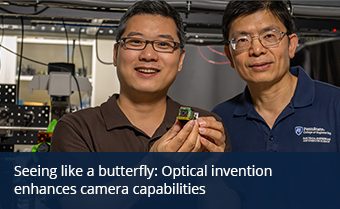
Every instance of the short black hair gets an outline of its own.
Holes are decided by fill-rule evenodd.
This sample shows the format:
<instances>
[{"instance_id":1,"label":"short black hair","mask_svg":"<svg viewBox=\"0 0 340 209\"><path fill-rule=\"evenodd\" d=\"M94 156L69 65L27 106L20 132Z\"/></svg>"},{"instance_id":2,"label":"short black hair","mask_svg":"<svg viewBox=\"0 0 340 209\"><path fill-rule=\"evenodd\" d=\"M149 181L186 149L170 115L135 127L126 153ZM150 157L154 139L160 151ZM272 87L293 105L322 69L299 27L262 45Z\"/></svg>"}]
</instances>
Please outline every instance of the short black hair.
<instances>
[{"instance_id":1,"label":"short black hair","mask_svg":"<svg viewBox=\"0 0 340 209\"><path fill-rule=\"evenodd\" d=\"M228 3L223 15L222 24L222 31L223 35L224 43L227 44L229 40L229 36L230 26L233 21L242 15L246 15L253 14L259 11L268 10L280 20L286 28L288 36L289 35L295 32L295 27L293 19L287 7L287 4L282 1L252 1L236 0Z\"/></svg>"},{"instance_id":2,"label":"short black hair","mask_svg":"<svg viewBox=\"0 0 340 209\"><path fill-rule=\"evenodd\" d=\"M173 19L176 25L178 38L180 39L180 43L184 45L184 28L182 19L178 11L174 9L174 8L164 1L139 1L134 4L128 8L127 12L122 16L121 20L116 32L116 41L120 40L122 35L124 32L128 21L132 16L137 15L145 14L146 15L161 15L161 16Z\"/></svg>"}]
</instances>

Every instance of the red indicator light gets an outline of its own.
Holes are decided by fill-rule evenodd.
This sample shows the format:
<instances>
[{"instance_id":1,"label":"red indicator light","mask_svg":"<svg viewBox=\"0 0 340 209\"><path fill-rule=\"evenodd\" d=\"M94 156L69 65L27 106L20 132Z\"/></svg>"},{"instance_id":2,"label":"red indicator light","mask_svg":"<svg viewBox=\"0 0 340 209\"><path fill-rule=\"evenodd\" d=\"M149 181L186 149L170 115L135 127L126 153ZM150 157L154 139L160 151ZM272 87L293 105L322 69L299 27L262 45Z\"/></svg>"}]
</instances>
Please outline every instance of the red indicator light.
<instances>
[{"instance_id":1,"label":"red indicator light","mask_svg":"<svg viewBox=\"0 0 340 209\"><path fill-rule=\"evenodd\" d=\"M338 29L333 29L333 32L336 32L337 30Z\"/></svg>"}]
</instances>

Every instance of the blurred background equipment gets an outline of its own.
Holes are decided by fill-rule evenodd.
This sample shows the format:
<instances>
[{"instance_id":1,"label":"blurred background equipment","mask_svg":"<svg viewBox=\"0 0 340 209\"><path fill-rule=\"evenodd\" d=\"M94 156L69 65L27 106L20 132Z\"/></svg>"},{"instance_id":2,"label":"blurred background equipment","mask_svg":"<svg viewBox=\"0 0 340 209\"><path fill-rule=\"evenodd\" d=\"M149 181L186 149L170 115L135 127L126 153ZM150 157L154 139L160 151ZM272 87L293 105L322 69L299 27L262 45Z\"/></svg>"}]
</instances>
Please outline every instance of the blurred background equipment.
<instances>
[{"instance_id":1,"label":"blurred background equipment","mask_svg":"<svg viewBox=\"0 0 340 209\"><path fill-rule=\"evenodd\" d=\"M51 119L59 119L63 114L87 107L97 106L106 101L112 94L120 92L120 85L112 62L116 31L123 13L136 1L116 0L111 1L105 0L92 1L84 0L37 1L33 0L14 0L12 1L0 1L0 84L0 102L0 143L2 151L27 151L31 145L50 140L51 133L45 130ZM223 12L229 1L219 0L194 1L178 0L166 0L179 11L184 23L186 55L182 70L169 90L169 96L180 103L209 110L219 103L233 97L244 90L245 83L231 66L224 54L224 46L221 28L221 21ZM340 1L311 1L293 0L287 4L295 23L299 41L296 55L291 65L302 65L312 78L340 86L340 64L338 60L340 37Z\"/></svg>"},{"instance_id":2,"label":"blurred background equipment","mask_svg":"<svg viewBox=\"0 0 340 209\"><path fill-rule=\"evenodd\" d=\"M15 91L12 90L16 88L16 85L6 84L1 84L0 95L2 95L0 103L0 151L29 151L38 141L38 132L39 130L43 131L46 130L49 123L50 113L50 106L39 106L19 105L15 104Z\"/></svg>"},{"instance_id":3,"label":"blurred background equipment","mask_svg":"<svg viewBox=\"0 0 340 209\"><path fill-rule=\"evenodd\" d=\"M58 119L64 114L71 111L70 97L73 92L77 91L79 95L79 99L81 103L80 91L86 91L90 96L92 92L92 86L90 82L87 77L75 76L75 68L74 64L68 63L48 63L48 75L35 75L29 84L29 92L33 94L33 90L47 90L49 95L51 96L51 107L52 119Z\"/></svg>"}]
</instances>

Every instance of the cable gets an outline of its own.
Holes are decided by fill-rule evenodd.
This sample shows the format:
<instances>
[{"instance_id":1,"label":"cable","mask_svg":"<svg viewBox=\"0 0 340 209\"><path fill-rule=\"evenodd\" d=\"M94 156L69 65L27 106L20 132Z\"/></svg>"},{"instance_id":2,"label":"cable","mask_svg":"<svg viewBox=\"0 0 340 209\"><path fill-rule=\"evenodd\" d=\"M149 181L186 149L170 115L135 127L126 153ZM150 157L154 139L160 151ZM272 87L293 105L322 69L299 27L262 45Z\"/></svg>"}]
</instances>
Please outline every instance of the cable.
<instances>
[{"instance_id":1,"label":"cable","mask_svg":"<svg viewBox=\"0 0 340 209\"><path fill-rule=\"evenodd\" d=\"M45 7L45 8L39 11L34 13L28 14L19 13L10 11L1 7L0 6L0 10L4 11L5 12L10 14L25 15L36 15L40 14L48 9L49 9L49 7Z\"/></svg>"},{"instance_id":2,"label":"cable","mask_svg":"<svg viewBox=\"0 0 340 209\"><path fill-rule=\"evenodd\" d=\"M67 29L65 24L64 19L62 19L63 25L65 29L66 40L67 48L67 63L69 63L69 49L68 36Z\"/></svg>"},{"instance_id":3,"label":"cable","mask_svg":"<svg viewBox=\"0 0 340 209\"><path fill-rule=\"evenodd\" d=\"M22 58L32 62L46 66L48 66L48 64L43 63L29 58L24 56L22 56L14 52L8 48L4 46L1 44L0 43L0 47L1 47L13 54L15 54L17 56L21 56Z\"/></svg>"},{"instance_id":4,"label":"cable","mask_svg":"<svg viewBox=\"0 0 340 209\"><path fill-rule=\"evenodd\" d=\"M4 30L5 32L4 25L3 16L1 16L2 32L2 33L1 37L2 35L0 43L2 46L4 35Z\"/></svg>"},{"instance_id":5,"label":"cable","mask_svg":"<svg viewBox=\"0 0 340 209\"><path fill-rule=\"evenodd\" d=\"M96 34L96 39L95 37L96 43L96 56L99 62L103 63L101 64L109 65L113 65L113 61L112 63L102 61L99 57L98 48L98 39L99 29Z\"/></svg>"},{"instance_id":6,"label":"cable","mask_svg":"<svg viewBox=\"0 0 340 209\"><path fill-rule=\"evenodd\" d=\"M227 61L229 62L218 62L211 60L208 59L203 55L199 46L197 46L199 52L202 58L208 62L209 63L219 65L229 64L231 62Z\"/></svg>"},{"instance_id":7,"label":"cable","mask_svg":"<svg viewBox=\"0 0 340 209\"><path fill-rule=\"evenodd\" d=\"M2 37L1 38L0 45L2 45L4 37L4 27L3 16L1 16L2 31ZM1 69L1 59L0 60L0 71ZM1 53L0 56L1 57Z\"/></svg>"},{"instance_id":8,"label":"cable","mask_svg":"<svg viewBox=\"0 0 340 209\"><path fill-rule=\"evenodd\" d=\"M73 41L72 48L72 61L70 62L74 63L74 59L75 49L75 40L76 42L75 38Z\"/></svg>"},{"instance_id":9,"label":"cable","mask_svg":"<svg viewBox=\"0 0 340 209\"><path fill-rule=\"evenodd\" d=\"M81 56L82 64L82 71L86 70L85 69L84 59L82 50L81 45L81 32L82 28L80 28L79 31L79 48Z\"/></svg>"},{"instance_id":10,"label":"cable","mask_svg":"<svg viewBox=\"0 0 340 209\"><path fill-rule=\"evenodd\" d=\"M213 49L209 46L206 47L213 52L222 56L227 56L223 53Z\"/></svg>"},{"instance_id":11,"label":"cable","mask_svg":"<svg viewBox=\"0 0 340 209\"><path fill-rule=\"evenodd\" d=\"M73 77L75 81L77 86L78 92L80 103L80 109L84 108L83 107L82 104L82 100L81 96L80 89L78 81L74 75L72 74L71 74Z\"/></svg>"},{"instance_id":12,"label":"cable","mask_svg":"<svg viewBox=\"0 0 340 209\"><path fill-rule=\"evenodd\" d=\"M21 17L21 24L22 28L21 32L22 32L21 43L21 47L20 56L19 67L18 76L17 85L16 100L17 105L19 101L20 80L22 68L22 61L24 40L24 23L22 15Z\"/></svg>"},{"instance_id":13,"label":"cable","mask_svg":"<svg viewBox=\"0 0 340 209\"><path fill-rule=\"evenodd\" d=\"M82 62L82 66L83 68L82 67L83 72L85 68L84 67L84 59L81 46L81 32L82 28L79 29L79 35L78 33L79 37L79 46ZM83 108L82 105L82 101L80 91L77 92L79 92L80 106L81 110ZM76 80L76 84L79 85L77 81ZM80 74L79 76L81 76ZM79 90L79 87L78 88Z\"/></svg>"}]
</instances>

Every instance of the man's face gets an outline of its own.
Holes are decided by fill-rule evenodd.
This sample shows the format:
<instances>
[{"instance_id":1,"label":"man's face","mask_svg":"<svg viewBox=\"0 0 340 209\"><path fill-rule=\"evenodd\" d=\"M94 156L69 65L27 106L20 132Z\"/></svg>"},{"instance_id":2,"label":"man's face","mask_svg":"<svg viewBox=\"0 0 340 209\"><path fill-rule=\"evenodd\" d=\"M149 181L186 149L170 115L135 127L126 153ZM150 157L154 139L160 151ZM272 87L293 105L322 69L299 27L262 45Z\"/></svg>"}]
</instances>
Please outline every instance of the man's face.
<instances>
[{"instance_id":1,"label":"man's face","mask_svg":"<svg viewBox=\"0 0 340 209\"><path fill-rule=\"evenodd\" d=\"M278 82L285 76L289 74L290 58L293 58L298 41L296 34L289 35L290 42L287 35L284 35L280 43L276 45L268 47L264 47L259 41L258 38L254 38L250 49L242 51L236 51L231 48L231 45L225 47L225 52L231 63L231 66L236 69L241 78L246 81L248 85L255 84L273 84ZM287 32L286 28L280 20L270 12L266 10L239 17L232 22L229 33L229 37L232 38L241 35L248 34L252 37L257 36L262 32L269 29L270 30L275 29L282 32Z\"/></svg>"},{"instance_id":2,"label":"man's face","mask_svg":"<svg viewBox=\"0 0 340 209\"><path fill-rule=\"evenodd\" d=\"M182 55L179 46L172 53L156 52L153 48L150 42L144 50L136 50L126 49L123 43L118 43L119 47L115 44L114 59L114 64L117 68L117 72L121 86L121 93L125 92L132 93L157 93L166 94L169 88L175 79L177 73L181 70L185 53L184 49ZM159 15L135 15L128 20L125 31L120 38L140 38L153 41L154 40L163 40L180 42L177 32L175 23L173 19L164 17Z\"/></svg>"}]
</instances>

